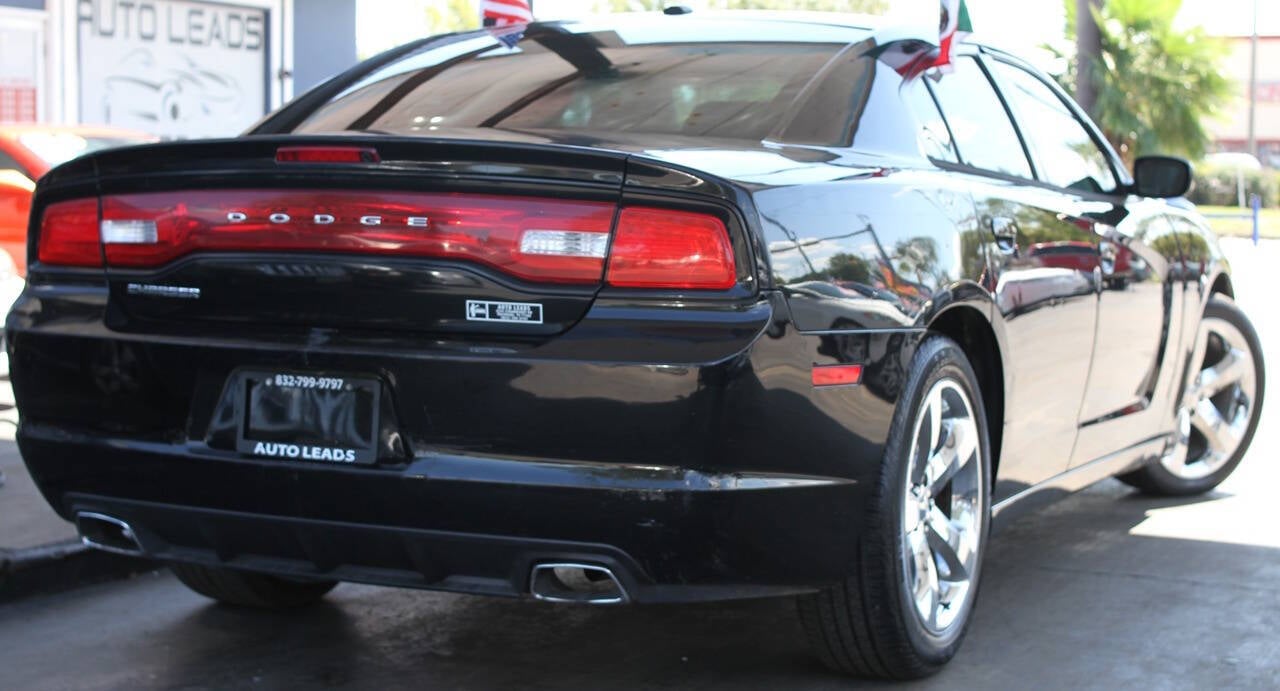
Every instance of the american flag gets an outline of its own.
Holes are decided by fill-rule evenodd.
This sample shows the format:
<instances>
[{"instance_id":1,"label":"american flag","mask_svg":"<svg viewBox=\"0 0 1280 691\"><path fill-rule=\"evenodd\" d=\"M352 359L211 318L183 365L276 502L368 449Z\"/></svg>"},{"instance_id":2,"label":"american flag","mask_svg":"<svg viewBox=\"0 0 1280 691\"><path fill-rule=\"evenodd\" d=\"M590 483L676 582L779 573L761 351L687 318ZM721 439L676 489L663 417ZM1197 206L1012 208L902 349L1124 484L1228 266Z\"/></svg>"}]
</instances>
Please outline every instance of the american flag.
<instances>
[{"instance_id":1,"label":"american flag","mask_svg":"<svg viewBox=\"0 0 1280 691\"><path fill-rule=\"evenodd\" d=\"M481 0L480 4L484 27L499 27L520 24L526 24L533 21L533 15L530 0Z\"/></svg>"}]
</instances>

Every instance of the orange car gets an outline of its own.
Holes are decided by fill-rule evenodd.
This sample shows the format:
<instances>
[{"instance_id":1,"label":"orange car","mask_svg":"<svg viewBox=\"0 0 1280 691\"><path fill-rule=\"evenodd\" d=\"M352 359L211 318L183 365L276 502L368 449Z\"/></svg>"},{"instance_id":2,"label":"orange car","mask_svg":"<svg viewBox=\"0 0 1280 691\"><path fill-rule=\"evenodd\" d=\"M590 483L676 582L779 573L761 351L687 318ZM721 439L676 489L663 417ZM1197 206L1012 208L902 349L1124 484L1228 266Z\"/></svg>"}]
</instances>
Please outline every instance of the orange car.
<instances>
[{"instance_id":1,"label":"orange car","mask_svg":"<svg viewBox=\"0 0 1280 691\"><path fill-rule=\"evenodd\" d=\"M35 181L55 166L84 154L108 148L156 141L155 137L144 133L101 127L64 126L0 123L0 248L9 253L19 274L25 276L26 236L31 194Z\"/></svg>"}]
</instances>

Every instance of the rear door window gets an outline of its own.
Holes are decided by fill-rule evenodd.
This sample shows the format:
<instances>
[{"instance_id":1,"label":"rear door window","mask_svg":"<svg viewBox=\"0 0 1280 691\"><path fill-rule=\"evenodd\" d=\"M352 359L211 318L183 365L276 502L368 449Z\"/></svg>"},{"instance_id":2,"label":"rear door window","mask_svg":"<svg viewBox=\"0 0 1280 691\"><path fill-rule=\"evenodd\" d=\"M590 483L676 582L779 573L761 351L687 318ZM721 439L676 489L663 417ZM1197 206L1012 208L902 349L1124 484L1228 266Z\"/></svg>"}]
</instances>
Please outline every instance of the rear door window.
<instances>
[{"instance_id":1,"label":"rear door window","mask_svg":"<svg viewBox=\"0 0 1280 691\"><path fill-rule=\"evenodd\" d=\"M902 87L902 97L915 116L917 146L924 155L932 159L953 163L959 162L950 132L934 99L921 78L908 80Z\"/></svg>"},{"instance_id":2,"label":"rear door window","mask_svg":"<svg viewBox=\"0 0 1280 691\"><path fill-rule=\"evenodd\" d=\"M1050 86L1026 70L999 60L990 60L988 65L1015 115L1033 159L1040 180L1058 187L1094 193L1108 193L1116 190L1117 182L1108 159L1088 131L1062 99Z\"/></svg>"},{"instance_id":3,"label":"rear door window","mask_svg":"<svg viewBox=\"0 0 1280 691\"><path fill-rule=\"evenodd\" d=\"M1019 137L1000 98L983 70L973 57L963 57L956 60L954 71L929 84L947 121L957 153L964 164L984 170L1024 178L1032 178L1032 171Z\"/></svg>"}]
</instances>

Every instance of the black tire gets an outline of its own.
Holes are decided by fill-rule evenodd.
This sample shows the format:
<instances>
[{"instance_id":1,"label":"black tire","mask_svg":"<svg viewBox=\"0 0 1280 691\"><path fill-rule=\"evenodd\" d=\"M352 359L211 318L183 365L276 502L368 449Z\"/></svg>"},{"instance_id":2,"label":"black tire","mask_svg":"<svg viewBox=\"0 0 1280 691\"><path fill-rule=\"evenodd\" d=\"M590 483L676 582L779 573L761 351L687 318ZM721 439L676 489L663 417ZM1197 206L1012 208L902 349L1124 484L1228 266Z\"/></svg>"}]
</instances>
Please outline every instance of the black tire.
<instances>
[{"instance_id":1,"label":"black tire","mask_svg":"<svg viewBox=\"0 0 1280 691\"><path fill-rule=\"evenodd\" d=\"M1260 420L1265 396L1265 367L1260 340L1251 322L1232 300L1223 296L1213 295L1206 306L1204 316L1206 320L1217 319L1233 325L1245 339L1251 352L1256 391L1249 414L1250 418L1246 430L1238 447L1223 466L1212 474L1198 478L1179 477L1159 462L1153 462L1136 471L1117 477L1123 482L1149 495L1163 497L1177 497L1194 496L1208 492L1215 488L1234 472L1248 451ZM1198 362L1193 364L1197 371L1204 364Z\"/></svg>"},{"instance_id":2,"label":"black tire","mask_svg":"<svg viewBox=\"0 0 1280 691\"><path fill-rule=\"evenodd\" d=\"M923 343L913 358L902 398L894 417L882 467L882 473L862 529L858 536L858 562L852 565L852 576L844 583L798 598L799 615L814 650L826 665L836 671L854 676L903 680L921 678L938 672L956 653L968 629L977 593L990 523L990 448L982 399L974 371L960 347L950 339L935 335ZM977 479L982 488L978 502L978 542L970 592L950 628L941 636L927 629L912 602L905 566L904 513L910 453L917 419L929 391L942 380L954 381L968 394L978 432Z\"/></svg>"},{"instance_id":3,"label":"black tire","mask_svg":"<svg viewBox=\"0 0 1280 691\"><path fill-rule=\"evenodd\" d=\"M270 575L182 563L172 563L169 567L181 582L196 593L228 605L269 609L283 609L303 607L317 602L336 586L337 582L325 581L294 581Z\"/></svg>"}]
</instances>

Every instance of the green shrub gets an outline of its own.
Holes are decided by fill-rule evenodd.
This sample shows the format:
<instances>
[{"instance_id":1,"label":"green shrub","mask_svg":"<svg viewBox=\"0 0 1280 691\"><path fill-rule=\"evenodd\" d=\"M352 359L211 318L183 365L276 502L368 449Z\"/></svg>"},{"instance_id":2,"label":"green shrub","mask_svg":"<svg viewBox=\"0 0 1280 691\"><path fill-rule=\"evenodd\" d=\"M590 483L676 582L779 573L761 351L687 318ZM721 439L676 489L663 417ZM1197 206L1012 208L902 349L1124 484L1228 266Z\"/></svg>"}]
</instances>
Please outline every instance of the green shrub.
<instances>
[{"instance_id":1,"label":"green shrub","mask_svg":"<svg viewBox=\"0 0 1280 691\"><path fill-rule=\"evenodd\" d=\"M1189 197L1192 202L1197 204L1219 206L1237 206L1239 201L1238 196L1238 182L1236 169L1201 167L1196 170L1195 185ZM1246 198L1255 193L1261 197L1264 208L1275 208L1280 206L1280 171L1266 169L1259 171L1243 171Z\"/></svg>"}]
</instances>

